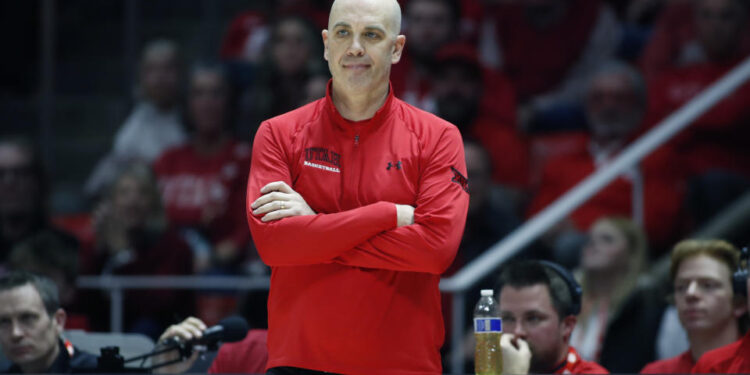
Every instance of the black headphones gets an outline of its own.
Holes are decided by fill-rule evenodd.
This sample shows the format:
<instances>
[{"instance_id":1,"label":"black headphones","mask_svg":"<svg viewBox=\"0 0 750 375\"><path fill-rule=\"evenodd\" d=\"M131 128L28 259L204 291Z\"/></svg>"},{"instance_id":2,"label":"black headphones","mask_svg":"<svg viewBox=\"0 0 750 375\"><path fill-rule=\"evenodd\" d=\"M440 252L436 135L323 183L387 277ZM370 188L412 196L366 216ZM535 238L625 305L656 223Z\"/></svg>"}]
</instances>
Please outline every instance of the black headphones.
<instances>
[{"instance_id":1,"label":"black headphones","mask_svg":"<svg viewBox=\"0 0 750 375\"><path fill-rule=\"evenodd\" d=\"M546 268L551 269L561 277L566 284L570 293L571 299L571 304L565 314L568 315L578 315L581 310L582 288L569 271L560 265L549 261L539 260L538 262ZM747 270L745 270L745 275L747 275ZM744 278L743 281L743 286L744 285Z\"/></svg>"},{"instance_id":2,"label":"black headphones","mask_svg":"<svg viewBox=\"0 0 750 375\"><path fill-rule=\"evenodd\" d=\"M739 261L738 268L733 275L733 290L736 296L737 295L747 296L748 292L747 288L748 268L750 265L748 262L750 258L748 247L743 247L740 252L740 257Z\"/></svg>"}]
</instances>

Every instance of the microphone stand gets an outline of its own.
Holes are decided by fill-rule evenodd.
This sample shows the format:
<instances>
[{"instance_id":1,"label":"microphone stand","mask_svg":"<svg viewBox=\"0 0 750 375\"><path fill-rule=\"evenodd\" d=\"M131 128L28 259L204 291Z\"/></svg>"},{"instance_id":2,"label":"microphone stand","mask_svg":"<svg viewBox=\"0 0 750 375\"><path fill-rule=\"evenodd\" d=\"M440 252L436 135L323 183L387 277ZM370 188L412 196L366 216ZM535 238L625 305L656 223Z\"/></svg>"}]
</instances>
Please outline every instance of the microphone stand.
<instances>
[{"instance_id":1,"label":"microphone stand","mask_svg":"<svg viewBox=\"0 0 750 375\"><path fill-rule=\"evenodd\" d=\"M171 341L166 346L138 356L127 359L124 359L119 352L119 347L115 346L110 346L101 348L101 354L97 359L97 367L91 371L83 369L77 369L73 372L119 373L150 373L155 369L174 364L182 361L192 355L194 346L191 342L183 343L176 341ZM126 363L134 362L139 360L144 361L148 358L162 354L173 350L177 350L179 354L178 358L153 365L149 367L125 367ZM206 346L209 351L218 349L218 342L212 342Z\"/></svg>"}]
</instances>

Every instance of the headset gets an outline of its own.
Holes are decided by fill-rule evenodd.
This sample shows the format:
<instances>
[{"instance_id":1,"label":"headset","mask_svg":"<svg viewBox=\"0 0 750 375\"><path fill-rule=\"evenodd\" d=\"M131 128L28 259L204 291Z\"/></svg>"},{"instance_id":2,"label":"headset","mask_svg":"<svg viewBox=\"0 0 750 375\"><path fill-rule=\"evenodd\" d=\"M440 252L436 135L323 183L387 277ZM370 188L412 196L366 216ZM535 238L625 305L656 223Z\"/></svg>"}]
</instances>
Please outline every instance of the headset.
<instances>
[{"instance_id":1,"label":"headset","mask_svg":"<svg viewBox=\"0 0 750 375\"><path fill-rule=\"evenodd\" d=\"M750 252L748 247L743 247L740 252L740 258L738 268L733 275L733 290L736 295L740 295L747 296L748 292L747 287L748 269L750 257Z\"/></svg>"},{"instance_id":2,"label":"headset","mask_svg":"<svg viewBox=\"0 0 750 375\"><path fill-rule=\"evenodd\" d=\"M582 296L583 292L581 287L570 272L559 264L544 260L537 261L546 268L552 270L560 276L566 284L570 293L571 299L571 304L565 314L568 315L577 315L581 312ZM747 270L745 270L745 278L747 274ZM745 282L743 278L743 286Z\"/></svg>"}]
</instances>

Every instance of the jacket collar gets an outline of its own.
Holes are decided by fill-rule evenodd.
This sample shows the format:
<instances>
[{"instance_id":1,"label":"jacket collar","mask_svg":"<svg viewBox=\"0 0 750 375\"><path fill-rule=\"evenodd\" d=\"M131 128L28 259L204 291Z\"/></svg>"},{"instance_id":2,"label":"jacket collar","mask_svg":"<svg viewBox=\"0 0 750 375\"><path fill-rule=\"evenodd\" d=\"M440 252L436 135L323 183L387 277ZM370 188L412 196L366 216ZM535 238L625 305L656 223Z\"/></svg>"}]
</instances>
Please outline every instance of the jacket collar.
<instances>
[{"instance_id":1,"label":"jacket collar","mask_svg":"<svg viewBox=\"0 0 750 375\"><path fill-rule=\"evenodd\" d=\"M391 109L394 98L393 90L391 82L389 81L388 93L385 101L381 107L376 112L372 118L359 121L348 120L341 116L334 104L332 97L332 85L333 79L330 79L327 85L325 103L326 111L334 124L347 132L363 130L371 130L384 122L392 112Z\"/></svg>"}]
</instances>

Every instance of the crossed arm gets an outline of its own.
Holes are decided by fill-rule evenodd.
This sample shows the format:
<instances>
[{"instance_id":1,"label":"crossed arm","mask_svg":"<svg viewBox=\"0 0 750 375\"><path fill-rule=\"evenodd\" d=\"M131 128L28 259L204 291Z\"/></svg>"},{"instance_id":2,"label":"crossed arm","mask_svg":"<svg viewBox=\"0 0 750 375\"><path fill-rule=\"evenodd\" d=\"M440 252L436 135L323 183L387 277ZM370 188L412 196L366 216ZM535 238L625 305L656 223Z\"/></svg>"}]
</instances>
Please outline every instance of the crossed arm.
<instances>
[{"instance_id":1,"label":"crossed arm","mask_svg":"<svg viewBox=\"0 0 750 375\"><path fill-rule=\"evenodd\" d=\"M440 274L449 266L455 254L463 229L469 196L458 183L452 182L453 169L465 174L465 164L462 144L458 130L448 129L434 147L440 157L430 159L422 173L416 207L388 202L379 202L346 211L324 214L314 212L302 196L290 187L291 179L284 149L268 124L264 123L256 135L248 189L247 216L254 240L264 263L273 266L287 266L326 263L339 263L353 266Z\"/></svg>"}]
</instances>

